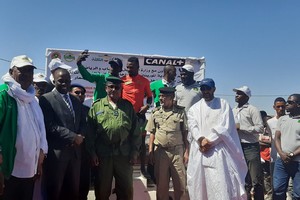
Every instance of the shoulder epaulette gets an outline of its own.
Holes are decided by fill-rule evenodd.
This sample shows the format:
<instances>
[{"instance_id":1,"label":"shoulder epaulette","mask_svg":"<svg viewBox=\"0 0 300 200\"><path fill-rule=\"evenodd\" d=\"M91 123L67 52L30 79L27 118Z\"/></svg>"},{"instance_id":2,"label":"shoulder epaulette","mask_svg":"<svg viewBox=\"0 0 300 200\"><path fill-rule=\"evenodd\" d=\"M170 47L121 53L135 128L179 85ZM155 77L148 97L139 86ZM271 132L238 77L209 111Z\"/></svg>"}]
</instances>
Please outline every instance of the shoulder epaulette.
<instances>
[{"instance_id":1,"label":"shoulder epaulette","mask_svg":"<svg viewBox=\"0 0 300 200\"><path fill-rule=\"evenodd\" d=\"M92 107L96 102L98 102L102 99L100 98L98 99L92 103Z\"/></svg>"},{"instance_id":2,"label":"shoulder epaulette","mask_svg":"<svg viewBox=\"0 0 300 200\"><path fill-rule=\"evenodd\" d=\"M185 109L185 107L177 105L174 106L174 107L180 110L181 110Z\"/></svg>"}]
</instances>

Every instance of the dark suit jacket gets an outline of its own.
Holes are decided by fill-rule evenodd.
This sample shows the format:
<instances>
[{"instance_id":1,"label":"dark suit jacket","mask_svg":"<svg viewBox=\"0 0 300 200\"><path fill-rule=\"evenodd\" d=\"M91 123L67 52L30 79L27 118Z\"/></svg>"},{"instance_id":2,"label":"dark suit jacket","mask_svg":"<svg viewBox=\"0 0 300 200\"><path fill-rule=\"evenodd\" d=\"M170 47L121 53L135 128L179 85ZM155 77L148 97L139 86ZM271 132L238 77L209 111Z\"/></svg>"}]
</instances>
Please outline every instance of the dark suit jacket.
<instances>
[{"instance_id":1,"label":"dark suit jacket","mask_svg":"<svg viewBox=\"0 0 300 200\"><path fill-rule=\"evenodd\" d=\"M56 90L48 93L39 98L39 102L43 112L46 129L47 139L49 148L48 153L49 160L54 157L60 160L69 159L70 153L64 153L66 152L70 152L70 148L74 148L75 154L80 159L80 147L72 145L76 134L84 134L86 125L85 120L84 114L82 111L82 105L76 97L69 95L72 103L73 109L75 113L75 121L69 109L63 99L60 93Z\"/></svg>"}]
</instances>

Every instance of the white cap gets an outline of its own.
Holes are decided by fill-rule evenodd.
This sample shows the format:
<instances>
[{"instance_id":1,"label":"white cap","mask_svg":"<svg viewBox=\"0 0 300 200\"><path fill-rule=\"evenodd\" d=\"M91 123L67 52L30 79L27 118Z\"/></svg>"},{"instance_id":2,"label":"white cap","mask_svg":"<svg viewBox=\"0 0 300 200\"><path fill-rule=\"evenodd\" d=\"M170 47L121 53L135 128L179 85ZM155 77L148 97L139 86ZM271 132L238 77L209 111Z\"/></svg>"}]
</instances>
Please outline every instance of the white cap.
<instances>
[{"instance_id":1,"label":"white cap","mask_svg":"<svg viewBox=\"0 0 300 200\"><path fill-rule=\"evenodd\" d=\"M17 56L13 58L10 65L10 69L12 69L14 67L20 68L26 66L33 66L35 68L33 64L32 59L31 60L28 56L24 55L19 55L21 56Z\"/></svg>"},{"instance_id":2,"label":"white cap","mask_svg":"<svg viewBox=\"0 0 300 200\"><path fill-rule=\"evenodd\" d=\"M248 86L241 86L243 87L233 89L234 92L240 91L244 93L250 98L251 96L251 91Z\"/></svg>"},{"instance_id":3,"label":"white cap","mask_svg":"<svg viewBox=\"0 0 300 200\"><path fill-rule=\"evenodd\" d=\"M190 72L194 72L194 67L192 65L188 64L185 65L181 68L184 69Z\"/></svg>"},{"instance_id":4,"label":"white cap","mask_svg":"<svg viewBox=\"0 0 300 200\"><path fill-rule=\"evenodd\" d=\"M64 63L58 58L53 58L55 59L52 59L48 66L51 72L58 68L62 68L67 70L71 70L72 68L71 66L67 65Z\"/></svg>"},{"instance_id":5,"label":"white cap","mask_svg":"<svg viewBox=\"0 0 300 200\"><path fill-rule=\"evenodd\" d=\"M47 84L47 81L45 75L41 73L36 73L38 74L34 74L33 78L33 82L46 82Z\"/></svg>"}]
</instances>

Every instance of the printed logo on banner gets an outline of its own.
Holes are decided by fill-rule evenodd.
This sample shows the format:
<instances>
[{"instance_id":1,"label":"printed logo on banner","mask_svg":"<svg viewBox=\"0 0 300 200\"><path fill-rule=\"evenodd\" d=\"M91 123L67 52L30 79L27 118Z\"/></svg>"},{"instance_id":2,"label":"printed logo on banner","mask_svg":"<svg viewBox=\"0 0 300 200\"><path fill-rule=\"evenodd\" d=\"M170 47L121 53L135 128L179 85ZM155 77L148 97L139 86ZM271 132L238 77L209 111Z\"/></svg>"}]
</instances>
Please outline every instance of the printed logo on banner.
<instances>
[{"instance_id":1,"label":"printed logo on banner","mask_svg":"<svg viewBox=\"0 0 300 200\"><path fill-rule=\"evenodd\" d=\"M64 54L64 57L65 61L70 62L74 61L75 60L75 56L70 52L68 52Z\"/></svg>"},{"instance_id":2,"label":"printed logo on banner","mask_svg":"<svg viewBox=\"0 0 300 200\"><path fill-rule=\"evenodd\" d=\"M144 57L144 65L148 65L163 66L169 65L178 66L183 66L185 63L185 59L180 59L166 58L162 58L148 57Z\"/></svg>"},{"instance_id":3,"label":"printed logo on banner","mask_svg":"<svg viewBox=\"0 0 300 200\"><path fill-rule=\"evenodd\" d=\"M52 59L57 58L61 59L61 55L60 52L54 51L56 52L52 52L50 56L51 58Z\"/></svg>"},{"instance_id":4,"label":"printed logo on banner","mask_svg":"<svg viewBox=\"0 0 300 200\"><path fill-rule=\"evenodd\" d=\"M106 54L104 55L94 55L94 57L90 60L97 62L108 62L110 60L110 56Z\"/></svg>"}]
</instances>

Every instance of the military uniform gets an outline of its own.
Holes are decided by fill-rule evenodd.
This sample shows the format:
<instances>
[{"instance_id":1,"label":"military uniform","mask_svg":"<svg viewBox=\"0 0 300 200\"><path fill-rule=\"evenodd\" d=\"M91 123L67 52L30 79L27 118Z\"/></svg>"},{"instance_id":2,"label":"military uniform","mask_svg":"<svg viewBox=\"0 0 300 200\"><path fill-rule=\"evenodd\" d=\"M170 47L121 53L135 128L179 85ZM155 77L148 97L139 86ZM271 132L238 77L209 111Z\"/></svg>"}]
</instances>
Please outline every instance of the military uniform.
<instances>
[{"instance_id":1,"label":"military uniform","mask_svg":"<svg viewBox=\"0 0 300 200\"><path fill-rule=\"evenodd\" d=\"M168 192L169 188L170 174L172 178L174 189L174 193L175 199L183 199L185 195L186 191L186 173L185 166L183 160L184 152L184 148L183 131L187 131L187 121L185 112L183 107L177 106L173 106L173 109L166 111L160 107L154 109L147 123L146 130L155 135L154 144L155 175L156 179L157 187L157 200L164 200L169 198Z\"/></svg>"},{"instance_id":2,"label":"military uniform","mask_svg":"<svg viewBox=\"0 0 300 200\"><path fill-rule=\"evenodd\" d=\"M105 97L95 102L89 112L88 119L88 123L89 129L86 140L87 148L88 151L92 156L96 154L99 159L99 165L97 169L95 194L97 199L109 199L111 192L111 185L113 176L115 177L116 183L118 186L118 198L123 199L133 199L132 177L133 169L129 162L131 157L138 154L141 139L139 133L135 131L136 125L136 115L132 105L129 101L123 99L119 99L115 108L110 104L107 97Z\"/></svg>"}]
</instances>

